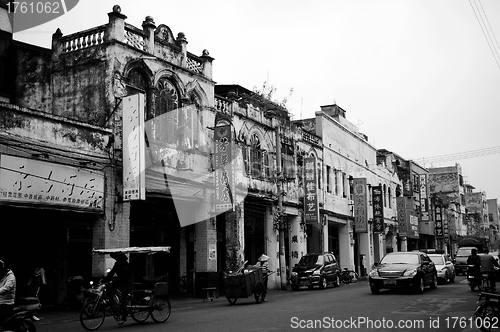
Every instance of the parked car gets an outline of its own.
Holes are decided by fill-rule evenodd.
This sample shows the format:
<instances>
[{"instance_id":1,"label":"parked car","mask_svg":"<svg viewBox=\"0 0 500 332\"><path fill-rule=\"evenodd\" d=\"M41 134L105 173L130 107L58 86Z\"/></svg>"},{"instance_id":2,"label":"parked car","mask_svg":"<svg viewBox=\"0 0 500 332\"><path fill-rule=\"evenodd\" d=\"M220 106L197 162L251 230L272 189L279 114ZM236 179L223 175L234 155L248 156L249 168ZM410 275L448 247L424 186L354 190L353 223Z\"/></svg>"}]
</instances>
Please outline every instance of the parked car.
<instances>
[{"instance_id":1,"label":"parked car","mask_svg":"<svg viewBox=\"0 0 500 332\"><path fill-rule=\"evenodd\" d=\"M322 289L326 288L328 284L332 284L337 288L340 284L340 270L338 262L335 256L331 253L311 253L302 256L298 263L293 267L291 275L291 288L296 291L302 286L308 286L311 290L315 285Z\"/></svg>"},{"instance_id":2,"label":"parked car","mask_svg":"<svg viewBox=\"0 0 500 332\"><path fill-rule=\"evenodd\" d=\"M455 271L455 267L449 256L443 253L428 253L428 255L435 265L437 272L437 277L439 282L445 283L448 281L452 283L455 281L455 277L456 275Z\"/></svg>"},{"instance_id":3,"label":"parked car","mask_svg":"<svg viewBox=\"0 0 500 332\"><path fill-rule=\"evenodd\" d=\"M431 259L426 253L415 251L413 252L395 252L386 254L380 262L375 264L369 274L369 279L370 289L373 294L378 294L380 289L389 288L408 288L422 294L426 285L433 289L437 288L437 271L435 265Z\"/></svg>"}]
</instances>

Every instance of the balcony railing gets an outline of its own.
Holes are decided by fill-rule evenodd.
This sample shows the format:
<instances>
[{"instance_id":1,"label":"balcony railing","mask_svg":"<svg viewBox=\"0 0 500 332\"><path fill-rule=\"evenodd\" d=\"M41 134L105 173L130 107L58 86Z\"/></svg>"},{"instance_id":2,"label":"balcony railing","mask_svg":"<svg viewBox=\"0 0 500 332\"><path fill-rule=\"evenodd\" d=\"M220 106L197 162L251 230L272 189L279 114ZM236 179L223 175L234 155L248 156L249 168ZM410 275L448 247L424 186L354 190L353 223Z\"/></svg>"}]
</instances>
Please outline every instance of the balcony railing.
<instances>
[{"instance_id":1,"label":"balcony railing","mask_svg":"<svg viewBox=\"0 0 500 332\"><path fill-rule=\"evenodd\" d=\"M104 34L106 25L102 25L95 28L90 29L62 37L61 36L62 53L66 53L83 49L99 45L104 42Z\"/></svg>"}]
</instances>

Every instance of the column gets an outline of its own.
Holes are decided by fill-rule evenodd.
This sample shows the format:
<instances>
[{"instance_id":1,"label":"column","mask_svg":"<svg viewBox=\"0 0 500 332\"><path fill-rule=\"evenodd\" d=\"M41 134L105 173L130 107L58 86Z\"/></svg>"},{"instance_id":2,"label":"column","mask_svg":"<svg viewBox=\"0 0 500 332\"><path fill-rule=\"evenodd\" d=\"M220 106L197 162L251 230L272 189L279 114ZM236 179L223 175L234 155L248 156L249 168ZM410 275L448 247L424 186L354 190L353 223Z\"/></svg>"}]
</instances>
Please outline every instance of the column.
<instances>
[{"instance_id":1,"label":"column","mask_svg":"<svg viewBox=\"0 0 500 332\"><path fill-rule=\"evenodd\" d=\"M118 41L123 42L125 38L125 19L128 17L122 14L121 13L121 9L119 5L115 5L112 12L108 13L109 21L108 25L106 27L104 40L107 41L114 41L114 40Z\"/></svg>"},{"instance_id":2,"label":"column","mask_svg":"<svg viewBox=\"0 0 500 332\"><path fill-rule=\"evenodd\" d=\"M235 211L229 211L225 213L226 225L226 270L236 270L241 267L244 261L244 202L243 202L235 206Z\"/></svg>"},{"instance_id":3,"label":"column","mask_svg":"<svg viewBox=\"0 0 500 332\"><path fill-rule=\"evenodd\" d=\"M338 226L339 253L339 255L337 258L340 262L342 268L348 268L354 271L354 252L353 243L351 240L353 233L352 229L349 224L350 222L349 220L347 224Z\"/></svg>"},{"instance_id":4,"label":"column","mask_svg":"<svg viewBox=\"0 0 500 332\"><path fill-rule=\"evenodd\" d=\"M154 49L155 41L154 43L155 36L154 34L156 26L152 16L147 16L142 24L143 30L146 36L145 45L145 51L146 51L151 54L154 54Z\"/></svg>"}]
</instances>

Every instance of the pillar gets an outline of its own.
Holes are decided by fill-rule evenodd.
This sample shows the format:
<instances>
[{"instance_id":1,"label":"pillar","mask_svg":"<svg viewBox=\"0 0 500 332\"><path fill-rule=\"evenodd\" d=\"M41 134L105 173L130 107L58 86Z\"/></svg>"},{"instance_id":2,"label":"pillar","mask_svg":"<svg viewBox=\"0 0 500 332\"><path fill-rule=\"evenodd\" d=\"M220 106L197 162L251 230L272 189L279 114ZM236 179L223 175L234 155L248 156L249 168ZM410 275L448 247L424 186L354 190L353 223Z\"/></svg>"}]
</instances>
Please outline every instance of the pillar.
<instances>
[{"instance_id":1,"label":"pillar","mask_svg":"<svg viewBox=\"0 0 500 332\"><path fill-rule=\"evenodd\" d=\"M152 16L147 16L142 24L143 30L146 36L145 45L145 51L151 54L154 54L154 49L155 41L154 43L155 38L154 33L156 26Z\"/></svg>"},{"instance_id":2,"label":"pillar","mask_svg":"<svg viewBox=\"0 0 500 332\"><path fill-rule=\"evenodd\" d=\"M188 43L184 33L183 32L179 32L176 41L177 45L181 47L181 51L182 57L181 62L181 66L185 68L187 67L187 45Z\"/></svg>"},{"instance_id":3,"label":"pillar","mask_svg":"<svg viewBox=\"0 0 500 332\"><path fill-rule=\"evenodd\" d=\"M122 14L121 13L121 9L119 5L115 5L112 12L108 13L109 21L105 31L105 41L118 41L123 42L125 38L125 19L128 17Z\"/></svg>"},{"instance_id":4,"label":"pillar","mask_svg":"<svg viewBox=\"0 0 500 332\"><path fill-rule=\"evenodd\" d=\"M226 225L226 270L236 270L241 267L244 261L244 202L243 202L235 206L235 211L229 211L225 213Z\"/></svg>"},{"instance_id":5,"label":"pillar","mask_svg":"<svg viewBox=\"0 0 500 332\"><path fill-rule=\"evenodd\" d=\"M353 247L354 241L352 228L350 226L350 221L348 221L347 224L338 226L339 252L339 257L337 257L340 263L342 268L348 268L354 271L354 249Z\"/></svg>"}]
</instances>

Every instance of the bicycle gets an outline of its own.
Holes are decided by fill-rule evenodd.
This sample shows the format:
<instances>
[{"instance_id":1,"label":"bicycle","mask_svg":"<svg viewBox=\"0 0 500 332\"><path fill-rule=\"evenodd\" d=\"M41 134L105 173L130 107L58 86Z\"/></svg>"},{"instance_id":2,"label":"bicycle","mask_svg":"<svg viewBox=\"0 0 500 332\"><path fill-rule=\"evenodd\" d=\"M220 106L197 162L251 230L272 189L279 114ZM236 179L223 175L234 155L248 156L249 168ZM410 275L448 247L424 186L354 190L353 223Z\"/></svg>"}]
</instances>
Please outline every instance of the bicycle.
<instances>
[{"instance_id":1,"label":"bicycle","mask_svg":"<svg viewBox=\"0 0 500 332\"><path fill-rule=\"evenodd\" d=\"M344 284L355 283L357 282L358 278L358 273L352 270L347 269L349 268L344 268L340 275L340 279Z\"/></svg>"},{"instance_id":2,"label":"bicycle","mask_svg":"<svg viewBox=\"0 0 500 332\"><path fill-rule=\"evenodd\" d=\"M478 297L477 304L474 314L474 321L477 328L484 332L498 331L500 320L500 295L489 293L481 292Z\"/></svg>"},{"instance_id":3,"label":"bicycle","mask_svg":"<svg viewBox=\"0 0 500 332\"><path fill-rule=\"evenodd\" d=\"M154 290L133 290L128 294L126 299L127 303L126 308L133 320L139 323L145 322L150 316L155 322L160 323L164 322L170 317L171 311L171 305L168 296L168 284L165 282L157 282L155 286ZM80 323L86 330L90 331L97 330L104 322L107 309L118 322L122 315L122 309L120 305L120 294L119 290L111 291L108 287L109 284L102 283L93 288L92 292L96 297L95 299L86 303L82 308L80 312Z\"/></svg>"}]
</instances>

